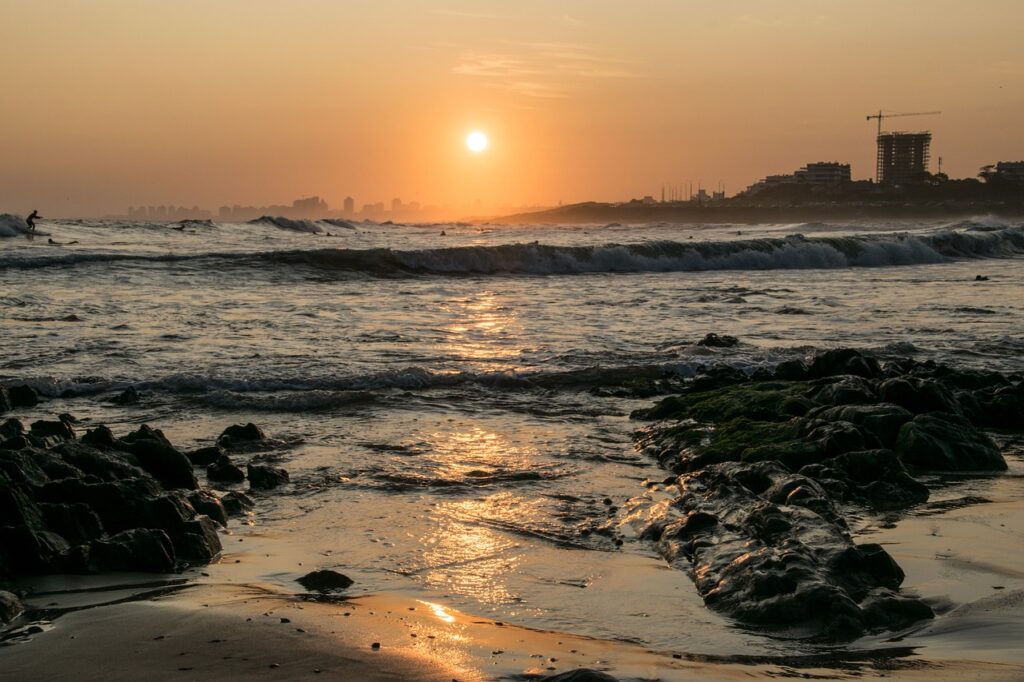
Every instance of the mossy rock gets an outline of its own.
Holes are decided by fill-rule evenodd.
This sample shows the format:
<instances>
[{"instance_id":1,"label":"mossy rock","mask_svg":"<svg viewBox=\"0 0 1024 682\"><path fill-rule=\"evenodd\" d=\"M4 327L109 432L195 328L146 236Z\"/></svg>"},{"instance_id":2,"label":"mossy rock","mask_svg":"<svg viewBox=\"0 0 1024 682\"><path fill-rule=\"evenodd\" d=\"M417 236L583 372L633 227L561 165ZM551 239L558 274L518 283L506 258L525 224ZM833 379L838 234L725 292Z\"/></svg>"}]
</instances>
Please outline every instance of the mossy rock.
<instances>
[{"instance_id":1,"label":"mossy rock","mask_svg":"<svg viewBox=\"0 0 1024 682\"><path fill-rule=\"evenodd\" d=\"M986 435L972 426L969 421L956 415L941 413L930 413L916 417L902 426L897 437L895 451L904 463L924 469L956 471L984 470L989 471L1007 470L1006 462L995 443Z\"/></svg>"},{"instance_id":2,"label":"mossy rock","mask_svg":"<svg viewBox=\"0 0 1024 682\"><path fill-rule=\"evenodd\" d=\"M803 416L815 406L814 402L804 397L809 385L803 382L762 381L745 383L665 398L647 410L640 410L632 414L634 418L652 420L692 418L704 422L722 422L740 418L773 422L786 421L795 416Z\"/></svg>"}]
</instances>

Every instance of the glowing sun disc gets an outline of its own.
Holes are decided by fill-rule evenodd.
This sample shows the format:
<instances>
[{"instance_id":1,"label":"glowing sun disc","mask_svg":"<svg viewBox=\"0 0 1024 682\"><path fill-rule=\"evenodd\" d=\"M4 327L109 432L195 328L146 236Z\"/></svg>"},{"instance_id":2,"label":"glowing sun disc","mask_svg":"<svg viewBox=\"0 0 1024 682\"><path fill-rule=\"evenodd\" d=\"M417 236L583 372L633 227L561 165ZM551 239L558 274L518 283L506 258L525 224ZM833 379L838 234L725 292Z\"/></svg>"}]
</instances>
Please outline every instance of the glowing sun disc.
<instances>
[{"instance_id":1,"label":"glowing sun disc","mask_svg":"<svg viewBox=\"0 0 1024 682\"><path fill-rule=\"evenodd\" d=\"M483 132L475 131L469 134L466 139L466 145L471 152L478 153L482 152L488 145L488 138Z\"/></svg>"}]
</instances>

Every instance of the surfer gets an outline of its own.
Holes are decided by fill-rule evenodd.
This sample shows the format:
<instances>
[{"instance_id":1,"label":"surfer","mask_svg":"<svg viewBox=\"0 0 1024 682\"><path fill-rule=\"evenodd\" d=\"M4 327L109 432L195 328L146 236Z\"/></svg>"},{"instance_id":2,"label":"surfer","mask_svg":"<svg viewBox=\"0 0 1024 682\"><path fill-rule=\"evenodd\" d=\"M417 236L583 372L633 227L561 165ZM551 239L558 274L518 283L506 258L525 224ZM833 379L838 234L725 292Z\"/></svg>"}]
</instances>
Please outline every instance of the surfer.
<instances>
[{"instance_id":1,"label":"surfer","mask_svg":"<svg viewBox=\"0 0 1024 682\"><path fill-rule=\"evenodd\" d=\"M41 218L38 214L37 210L35 208L27 218L26 222L29 228L29 231L34 232L36 228L35 224L35 220Z\"/></svg>"}]
</instances>

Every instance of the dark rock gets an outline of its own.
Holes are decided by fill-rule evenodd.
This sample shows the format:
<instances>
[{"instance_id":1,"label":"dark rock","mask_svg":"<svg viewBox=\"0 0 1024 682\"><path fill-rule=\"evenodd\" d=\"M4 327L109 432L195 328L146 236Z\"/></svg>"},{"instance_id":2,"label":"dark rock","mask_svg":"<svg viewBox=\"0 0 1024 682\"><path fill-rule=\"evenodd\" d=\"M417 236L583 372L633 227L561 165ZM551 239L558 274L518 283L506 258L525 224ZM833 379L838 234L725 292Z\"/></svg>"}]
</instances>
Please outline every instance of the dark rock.
<instances>
[{"instance_id":1,"label":"dark rock","mask_svg":"<svg viewBox=\"0 0 1024 682\"><path fill-rule=\"evenodd\" d=\"M227 513L225 508L221 501L217 496L210 492L205 490L198 490L188 493L188 500L192 507L200 514L206 515L218 523L222 526L227 526Z\"/></svg>"},{"instance_id":2,"label":"dark rock","mask_svg":"<svg viewBox=\"0 0 1024 682\"><path fill-rule=\"evenodd\" d=\"M186 523L185 532L173 537L173 543L178 559L187 562L191 565L201 565L209 563L221 552L222 547L217 531L217 524L209 517L200 515Z\"/></svg>"},{"instance_id":3,"label":"dark rock","mask_svg":"<svg viewBox=\"0 0 1024 682\"><path fill-rule=\"evenodd\" d=\"M104 533L99 517L84 503L64 504L43 503L38 506L44 515L47 526L68 540L71 545L79 545L100 537Z\"/></svg>"},{"instance_id":4,"label":"dark rock","mask_svg":"<svg viewBox=\"0 0 1024 682\"><path fill-rule=\"evenodd\" d=\"M0 415L10 410L14 407L11 403L8 390L6 386L0 386Z\"/></svg>"},{"instance_id":5,"label":"dark rock","mask_svg":"<svg viewBox=\"0 0 1024 682\"><path fill-rule=\"evenodd\" d=\"M697 342L698 347L699 346L722 348L735 347L740 341L735 337L727 335L719 335L715 333L707 333L703 339Z\"/></svg>"},{"instance_id":6,"label":"dark rock","mask_svg":"<svg viewBox=\"0 0 1024 682\"><path fill-rule=\"evenodd\" d=\"M840 348L827 351L815 357L809 368L809 374L813 377L828 377L840 375L853 375L869 379L879 378L882 369L876 359L863 355L856 350Z\"/></svg>"},{"instance_id":7,"label":"dark rock","mask_svg":"<svg viewBox=\"0 0 1024 682\"><path fill-rule=\"evenodd\" d=\"M5 440L25 435L27 432L23 422L16 418L9 418L0 423L0 440Z\"/></svg>"},{"instance_id":8,"label":"dark rock","mask_svg":"<svg viewBox=\"0 0 1024 682\"><path fill-rule=\"evenodd\" d=\"M40 420L32 423L29 433L30 435L40 439L50 439L55 442L64 441L73 441L76 437L75 431L71 425L59 420L55 421L50 421Z\"/></svg>"},{"instance_id":9,"label":"dark rock","mask_svg":"<svg viewBox=\"0 0 1024 682\"><path fill-rule=\"evenodd\" d=\"M24 611L24 607L18 597L10 592L4 591L0 591L0 625L6 625L11 622Z\"/></svg>"},{"instance_id":10,"label":"dark rock","mask_svg":"<svg viewBox=\"0 0 1024 682\"><path fill-rule=\"evenodd\" d=\"M250 488L265 489L274 488L289 482L289 475L287 471L282 468L273 467L266 465L259 465L247 464L247 477L250 483Z\"/></svg>"},{"instance_id":11,"label":"dark rock","mask_svg":"<svg viewBox=\"0 0 1024 682\"><path fill-rule=\"evenodd\" d=\"M28 488L16 485L6 473L0 470L0 520L4 525L17 526L24 526L35 529L46 529L43 514L32 497L27 492Z\"/></svg>"},{"instance_id":12,"label":"dark rock","mask_svg":"<svg viewBox=\"0 0 1024 682\"><path fill-rule=\"evenodd\" d=\"M104 425L98 425L92 429L90 429L81 437L81 442L92 447L104 449L119 449L124 447L124 444L119 441L108 427Z\"/></svg>"},{"instance_id":13,"label":"dark rock","mask_svg":"<svg viewBox=\"0 0 1024 682\"><path fill-rule=\"evenodd\" d=\"M774 373L774 378L780 380L786 380L801 381L809 378L809 370L806 364L800 360L789 360L783 362L776 366Z\"/></svg>"},{"instance_id":14,"label":"dark rock","mask_svg":"<svg viewBox=\"0 0 1024 682\"><path fill-rule=\"evenodd\" d=\"M132 386L130 386L116 396L110 399L111 403L119 405L133 405L140 402L140 395L136 389Z\"/></svg>"},{"instance_id":15,"label":"dark rock","mask_svg":"<svg viewBox=\"0 0 1024 682\"><path fill-rule=\"evenodd\" d=\"M957 402L948 389L936 382L909 377L911 378L892 378L882 381L878 388L882 401L898 405L915 414L919 414L937 411L957 414L960 410Z\"/></svg>"},{"instance_id":16,"label":"dark rock","mask_svg":"<svg viewBox=\"0 0 1024 682\"><path fill-rule=\"evenodd\" d=\"M1006 462L995 443L986 435L972 426L966 419L952 414L931 413L918 416L902 427L894 449L904 463L926 469L954 471L975 470L996 471L1007 470Z\"/></svg>"},{"instance_id":17,"label":"dark rock","mask_svg":"<svg viewBox=\"0 0 1024 682\"><path fill-rule=\"evenodd\" d=\"M242 516L254 508L255 504L253 500L243 493L238 491L233 491L227 493L220 498L221 503L229 516Z\"/></svg>"},{"instance_id":18,"label":"dark rock","mask_svg":"<svg viewBox=\"0 0 1024 682\"><path fill-rule=\"evenodd\" d=\"M816 403L826 405L839 405L873 403L877 401L877 397L870 382L860 377L854 376L842 376L837 380L829 381L822 385L816 385L807 397Z\"/></svg>"},{"instance_id":19,"label":"dark rock","mask_svg":"<svg viewBox=\"0 0 1024 682\"><path fill-rule=\"evenodd\" d=\"M585 668L581 668L556 674L542 678L544 682L617 682L617 678L613 677L606 673L591 669Z\"/></svg>"},{"instance_id":20,"label":"dark rock","mask_svg":"<svg viewBox=\"0 0 1024 682\"><path fill-rule=\"evenodd\" d=\"M233 425L226 428L218 438L218 443L226 448L230 448L239 444L265 440L266 436L262 429L250 422L244 425Z\"/></svg>"},{"instance_id":21,"label":"dark rock","mask_svg":"<svg viewBox=\"0 0 1024 682\"><path fill-rule=\"evenodd\" d=\"M207 466L215 462L225 455L224 449L218 445L205 447L184 453L194 466Z\"/></svg>"},{"instance_id":22,"label":"dark rock","mask_svg":"<svg viewBox=\"0 0 1024 682\"><path fill-rule=\"evenodd\" d=\"M17 526L0 526L0 575L20 576L44 574L54 572L60 559L61 554L68 550L69 546L65 539L55 533L43 530L35 529L25 525Z\"/></svg>"},{"instance_id":23,"label":"dark rock","mask_svg":"<svg viewBox=\"0 0 1024 682\"><path fill-rule=\"evenodd\" d=\"M116 453L100 450L78 443L64 443L56 450L65 462L86 473L103 480L112 481L127 478L134 478L144 475L143 470L138 465L136 458L130 454Z\"/></svg>"},{"instance_id":24,"label":"dark rock","mask_svg":"<svg viewBox=\"0 0 1024 682\"><path fill-rule=\"evenodd\" d=\"M355 582L344 575L332 570L323 569L311 572L302 577L297 580L302 586L308 590L325 593L337 590L342 590L348 588Z\"/></svg>"},{"instance_id":25,"label":"dark rock","mask_svg":"<svg viewBox=\"0 0 1024 682\"><path fill-rule=\"evenodd\" d=\"M155 529L133 528L104 539L93 541L90 548L90 560L96 569L102 571L134 571L167 573L174 572L176 568L174 548L165 531Z\"/></svg>"},{"instance_id":26,"label":"dark rock","mask_svg":"<svg viewBox=\"0 0 1024 682\"><path fill-rule=\"evenodd\" d=\"M57 416L59 420L73 426L81 423L81 421L73 415L69 413L61 413Z\"/></svg>"},{"instance_id":27,"label":"dark rock","mask_svg":"<svg viewBox=\"0 0 1024 682\"><path fill-rule=\"evenodd\" d=\"M843 421L851 423L872 434L882 446L889 447L893 446L902 426L914 417L910 412L899 406L883 403L872 405L849 405L821 408L810 412L808 416L817 419L828 421Z\"/></svg>"},{"instance_id":28,"label":"dark rock","mask_svg":"<svg viewBox=\"0 0 1024 682\"><path fill-rule=\"evenodd\" d=\"M748 379L747 375L738 369L727 365L718 364L711 367L702 369L694 378L691 385L693 391L705 391L745 381Z\"/></svg>"},{"instance_id":29,"label":"dark rock","mask_svg":"<svg viewBox=\"0 0 1024 682\"><path fill-rule=\"evenodd\" d=\"M17 437L10 438L0 442L0 450L20 450L32 446L31 442L24 436L15 436Z\"/></svg>"},{"instance_id":30,"label":"dark rock","mask_svg":"<svg viewBox=\"0 0 1024 682\"><path fill-rule=\"evenodd\" d=\"M128 447L130 452L137 458L140 466L160 482L165 488L172 489L178 488L189 489L196 489L198 485L191 463L186 456L172 446L160 433L161 438L146 438L138 437L132 440L124 439L129 443Z\"/></svg>"},{"instance_id":31,"label":"dark rock","mask_svg":"<svg viewBox=\"0 0 1024 682\"><path fill-rule=\"evenodd\" d=\"M245 472L231 461L228 456L222 455L218 460L207 467L207 476L210 481L230 483L237 483L245 480L246 476Z\"/></svg>"},{"instance_id":32,"label":"dark rock","mask_svg":"<svg viewBox=\"0 0 1024 682\"><path fill-rule=\"evenodd\" d=\"M7 397L12 408L29 407L34 407L38 405L39 401L38 395L34 389L27 385L22 385L18 386L11 386L7 388Z\"/></svg>"},{"instance_id":33,"label":"dark rock","mask_svg":"<svg viewBox=\"0 0 1024 682\"><path fill-rule=\"evenodd\" d=\"M168 446L173 446L161 430L152 428L147 424L143 424L137 430L126 435L122 440L126 443L133 443L139 440L156 440Z\"/></svg>"}]
</instances>

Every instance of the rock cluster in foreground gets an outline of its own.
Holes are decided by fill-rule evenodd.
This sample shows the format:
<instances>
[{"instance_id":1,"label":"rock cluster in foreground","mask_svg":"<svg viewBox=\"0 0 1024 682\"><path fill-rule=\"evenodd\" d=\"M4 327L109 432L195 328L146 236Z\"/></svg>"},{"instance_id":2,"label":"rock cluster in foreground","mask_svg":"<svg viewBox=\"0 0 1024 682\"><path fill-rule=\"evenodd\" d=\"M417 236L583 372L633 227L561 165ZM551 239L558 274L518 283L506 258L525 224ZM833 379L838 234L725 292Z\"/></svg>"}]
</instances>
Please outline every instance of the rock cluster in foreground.
<instances>
[{"instance_id":1,"label":"rock cluster in foreground","mask_svg":"<svg viewBox=\"0 0 1024 682\"><path fill-rule=\"evenodd\" d=\"M637 434L641 447L675 474L632 504L630 519L675 565L689 571L707 605L747 625L835 639L850 639L869 631L897 629L933 614L924 601L898 593L904 572L879 545L853 543L845 516L851 509L897 509L927 501L928 489L913 477L923 471L1003 471L1007 466L996 444L982 429L1021 429L1024 425L1024 384L1020 378L905 360L884 362L842 348L816 357L811 364L792 361L753 376L720 365L698 375L685 391L633 416L658 422Z\"/></svg>"},{"instance_id":2,"label":"rock cluster in foreground","mask_svg":"<svg viewBox=\"0 0 1024 682\"><path fill-rule=\"evenodd\" d=\"M119 438L100 424L78 438L76 418L63 414L57 421L36 421L28 428L18 419L10 418L0 423L0 579L52 573L87 573L109 571L173 572L212 561L222 550L217 527L226 525L229 514L244 514L253 504L243 492L234 491L220 497L199 487L191 459L171 444L161 431L145 425ZM218 458L228 458L222 447L264 437L250 424L222 437L215 453ZM286 471L256 465L252 483L256 488L287 481Z\"/></svg>"}]
</instances>

